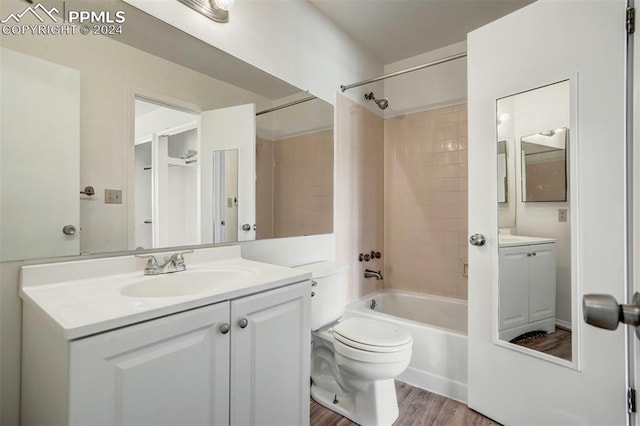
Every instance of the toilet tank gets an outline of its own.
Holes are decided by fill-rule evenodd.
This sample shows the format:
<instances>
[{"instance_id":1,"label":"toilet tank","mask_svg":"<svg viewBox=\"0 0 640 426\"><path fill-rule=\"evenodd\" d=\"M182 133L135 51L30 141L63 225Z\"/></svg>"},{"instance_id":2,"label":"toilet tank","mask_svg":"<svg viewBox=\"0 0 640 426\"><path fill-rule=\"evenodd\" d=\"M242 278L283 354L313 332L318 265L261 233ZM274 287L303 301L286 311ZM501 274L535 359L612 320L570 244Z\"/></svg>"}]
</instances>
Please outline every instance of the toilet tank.
<instances>
[{"instance_id":1,"label":"toilet tank","mask_svg":"<svg viewBox=\"0 0 640 426\"><path fill-rule=\"evenodd\" d=\"M313 295L311 299L311 329L315 331L326 325L339 319L344 313L347 302L347 274L348 266L344 263L333 261L327 261L297 266L297 268L311 273L312 289Z\"/></svg>"}]
</instances>

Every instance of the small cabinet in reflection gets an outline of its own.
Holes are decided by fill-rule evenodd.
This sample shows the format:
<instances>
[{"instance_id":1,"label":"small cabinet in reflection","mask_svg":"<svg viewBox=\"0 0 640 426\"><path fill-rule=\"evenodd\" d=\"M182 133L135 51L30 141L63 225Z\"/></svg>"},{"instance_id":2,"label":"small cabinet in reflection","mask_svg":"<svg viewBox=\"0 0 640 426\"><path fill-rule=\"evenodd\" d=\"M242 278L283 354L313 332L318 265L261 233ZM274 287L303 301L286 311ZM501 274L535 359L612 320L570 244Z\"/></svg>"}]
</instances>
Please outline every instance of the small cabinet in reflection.
<instances>
[{"instance_id":1,"label":"small cabinet in reflection","mask_svg":"<svg viewBox=\"0 0 640 426\"><path fill-rule=\"evenodd\" d=\"M509 341L528 332L541 331L547 333L555 332L556 278L556 256L555 241L551 239L518 236L513 238L506 236L501 239L499 251L500 270L499 307L499 339Z\"/></svg>"}]
</instances>

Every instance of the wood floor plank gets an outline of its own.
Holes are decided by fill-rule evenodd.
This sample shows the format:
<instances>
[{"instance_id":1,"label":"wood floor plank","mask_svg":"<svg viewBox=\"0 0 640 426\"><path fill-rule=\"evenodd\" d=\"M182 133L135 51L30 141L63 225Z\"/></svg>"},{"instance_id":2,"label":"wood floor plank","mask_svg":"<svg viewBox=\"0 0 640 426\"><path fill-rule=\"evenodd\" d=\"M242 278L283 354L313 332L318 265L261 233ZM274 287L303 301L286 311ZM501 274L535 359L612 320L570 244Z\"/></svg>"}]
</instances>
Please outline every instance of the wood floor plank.
<instances>
[{"instance_id":1,"label":"wood floor plank","mask_svg":"<svg viewBox=\"0 0 640 426\"><path fill-rule=\"evenodd\" d=\"M564 359L571 361L572 357L572 351L571 332L566 330L562 329L556 327L556 331L552 333L527 340L514 343L540 352L545 353Z\"/></svg>"},{"instance_id":2,"label":"wood floor plank","mask_svg":"<svg viewBox=\"0 0 640 426\"><path fill-rule=\"evenodd\" d=\"M395 381L399 410L399 416L393 426L429 426L433 425L452 426L490 426L499 424L468 408L465 404L409 385L399 381ZM355 423L311 400L311 412L310 425L315 426L353 426Z\"/></svg>"}]
</instances>

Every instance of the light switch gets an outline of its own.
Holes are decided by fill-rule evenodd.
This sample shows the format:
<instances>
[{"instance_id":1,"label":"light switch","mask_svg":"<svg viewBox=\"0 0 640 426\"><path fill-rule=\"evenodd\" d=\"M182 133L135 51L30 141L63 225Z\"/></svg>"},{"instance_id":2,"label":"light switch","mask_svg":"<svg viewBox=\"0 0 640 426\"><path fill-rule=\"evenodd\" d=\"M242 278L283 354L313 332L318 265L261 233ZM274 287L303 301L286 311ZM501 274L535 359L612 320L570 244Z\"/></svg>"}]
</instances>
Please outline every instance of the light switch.
<instances>
[{"instance_id":1,"label":"light switch","mask_svg":"<svg viewBox=\"0 0 640 426\"><path fill-rule=\"evenodd\" d=\"M105 189L105 204L122 204L122 190L110 189Z\"/></svg>"},{"instance_id":2,"label":"light switch","mask_svg":"<svg viewBox=\"0 0 640 426\"><path fill-rule=\"evenodd\" d=\"M566 209L558 209L558 222L567 222L568 218L568 210Z\"/></svg>"}]
</instances>

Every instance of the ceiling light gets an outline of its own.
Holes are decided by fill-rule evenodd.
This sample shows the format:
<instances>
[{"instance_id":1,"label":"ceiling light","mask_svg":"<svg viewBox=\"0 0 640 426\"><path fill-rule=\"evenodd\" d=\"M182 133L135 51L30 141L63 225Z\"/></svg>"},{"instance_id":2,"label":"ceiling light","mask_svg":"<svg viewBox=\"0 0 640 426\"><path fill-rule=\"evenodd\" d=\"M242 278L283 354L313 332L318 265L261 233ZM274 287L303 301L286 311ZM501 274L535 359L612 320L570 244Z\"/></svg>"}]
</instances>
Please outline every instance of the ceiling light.
<instances>
[{"instance_id":1,"label":"ceiling light","mask_svg":"<svg viewBox=\"0 0 640 426\"><path fill-rule=\"evenodd\" d=\"M216 22L223 23L227 23L229 20L229 14L228 10L233 6L235 0L177 0L181 3L187 6L210 19Z\"/></svg>"}]
</instances>

